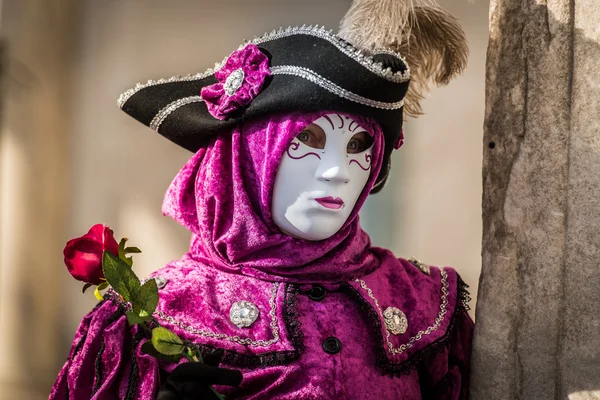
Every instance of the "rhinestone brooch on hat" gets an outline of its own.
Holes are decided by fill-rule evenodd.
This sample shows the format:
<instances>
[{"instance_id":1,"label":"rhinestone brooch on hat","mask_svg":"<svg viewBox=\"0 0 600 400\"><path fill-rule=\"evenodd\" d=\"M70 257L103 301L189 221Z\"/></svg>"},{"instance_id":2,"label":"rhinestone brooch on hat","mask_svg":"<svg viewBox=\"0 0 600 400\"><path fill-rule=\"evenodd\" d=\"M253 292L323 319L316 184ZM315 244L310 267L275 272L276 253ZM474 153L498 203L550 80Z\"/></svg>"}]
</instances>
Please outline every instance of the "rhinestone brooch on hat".
<instances>
[{"instance_id":1,"label":"rhinestone brooch on hat","mask_svg":"<svg viewBox=\"0 0 600 400\"><path fill-rule=\"evenodd\" d=\"M408 327L408 322L405 314L399 309L395 307L388 307L383 314L386 327L388 331L395 335L401 334L405 333Z\"/></svg>"},{"instance_id":2,"label":"rhinestone brooch on hat","mask_svg":"<svg viewBox=\"0 0 600 400\"><path fill-rule=\"evenodd\" d=\"M230 318L231 322L239 328L245 328L251 326L256 320L258 318L259 312L258 308L252 303L243 299L242 301L236 302L231 306L230 313Z\"/></svg>"},{"instance_id":3,"label":"rhinestone brooch on hat","mask_svg":"<svg viewBox=\"0 0 600 400\"><path fill-rule=\"evenodd\" d=\"M241 67L234 71L227 77L223 87L227 95L231 96L237 92L242 85L244 81L245 76L244 72Z\"/></svg>"},{"instance_id":4,"label":"rhinestone brooch on hat","mask_svg":"<svg viewBox=\"0 0 600 400\"><path fill-rule=\"evenodd\" d=\"M261 93L268 78L272 75L269 65L269 57L254 44L249 44L234 52L228 57L223 66L214 73L217 83L202 88L200 94L207 107L208 112L215 118L222 120L227 119L229 115L247 106Z\"/></svg>"}]
</instances>

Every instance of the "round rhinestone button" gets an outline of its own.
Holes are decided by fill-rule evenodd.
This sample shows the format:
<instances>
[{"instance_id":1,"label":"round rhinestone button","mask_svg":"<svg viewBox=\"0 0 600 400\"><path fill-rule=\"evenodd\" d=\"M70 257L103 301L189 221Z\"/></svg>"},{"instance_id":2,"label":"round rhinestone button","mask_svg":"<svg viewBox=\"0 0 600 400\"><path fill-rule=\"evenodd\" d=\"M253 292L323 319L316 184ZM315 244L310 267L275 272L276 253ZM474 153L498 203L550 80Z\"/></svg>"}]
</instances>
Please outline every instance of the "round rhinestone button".
<instances>
[{"instance_id":1,"label":"round rhinestone button","mask_svg":"<svg viewBox=\"0 0 600 400\"><path fill-rule=\"evenodd\" d=\"M408 322L405 314L399 309L395 307L388 307L383 314L386 327L392 334L397 335L405 333L408 327Z\"/></svg>"},{"instance_id":2,"label":"round rhinestone button","mask_svg":"<svg viewBox=\"0 0 600 400\"><path fill-rule=\"evenodd\" d=\"M257 307L252 303L246 300L242 300L233 304L230 310L230 321L234 324L239 328L243 328L248 327L254 323L258 317L259 311Z\"/></svg>"},{"instance_id":3,"label":"round rhinestone button","mask_svg":"<svg viewBox=\"0 0 600 400\"><path fill-rule=\"evenodd\" d=\"M166 278L159 276L155 277L154 277L158 289L161 289L165 287L168 281Z\"/></svg>"}]
</instances>

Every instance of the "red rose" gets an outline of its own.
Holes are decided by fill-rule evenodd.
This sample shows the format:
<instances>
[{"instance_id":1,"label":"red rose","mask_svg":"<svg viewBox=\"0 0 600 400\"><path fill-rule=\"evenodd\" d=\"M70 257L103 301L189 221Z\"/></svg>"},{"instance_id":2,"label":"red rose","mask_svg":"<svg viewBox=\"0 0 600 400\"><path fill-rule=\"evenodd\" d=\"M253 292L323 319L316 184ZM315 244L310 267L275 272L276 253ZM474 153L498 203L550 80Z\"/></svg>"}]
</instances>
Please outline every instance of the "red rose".
<instances>
[{"instance_id":1,"label":"red rose","mask_svg":"<svg viewBox=\"0 0 600 400\"><path fill-rule=\"evenodd\" d=\"M70 240L63 251L65 264L73 277L78 280L88 283L98 285L106 280L102 269L102 256L104 251L108 251L118 257L118 244L114 237L111 229L101 224L97 224L92 227L87 234L81 237Z\"/></svg>"}]
</instances>

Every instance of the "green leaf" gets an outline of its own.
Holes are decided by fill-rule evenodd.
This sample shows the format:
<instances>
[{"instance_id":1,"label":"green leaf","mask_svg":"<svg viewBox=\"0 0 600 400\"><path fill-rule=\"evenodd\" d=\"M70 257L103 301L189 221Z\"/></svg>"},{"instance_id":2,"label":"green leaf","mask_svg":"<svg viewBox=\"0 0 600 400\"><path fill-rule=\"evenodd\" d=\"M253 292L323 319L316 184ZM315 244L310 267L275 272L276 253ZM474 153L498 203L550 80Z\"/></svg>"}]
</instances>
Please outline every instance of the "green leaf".
<instances>
[{"instance_id":1,"label":"green leaf","mask_svg":"<svg viewBox=\"0 0 600 400\"><path fill-rule=\"evenodd\" d=\"M145 316L139 315L133 311L128 311L126 314L127 320L130 326L143 323L152 320L152 316L151 315L147 315Z\"/></svg>"},{"instance_id":2,"label":"green leaf","mask_svg":"<svg viewBox=\"0 0 600 400\"><path fill-rule=\"evenodd\" d=\"M82 289L82 293L86 293L84 292L90 287L94 285L90 283L86 283L83 287Z\"/></svg>"},{"instance_id":3,"label":"green leaf","mask_svg":"<svg viewBox=\"0 0 600 400\"><path fill-rule=\"evenodd\" d=\"M125 301L132 302L135 308L141 288L140 280L124 261L115 256L110 253L105 251L103 254L103 270L107 281L118 294L122 296Z\"/></svg>"},{"instance_id":4,"label":"green leaf","mask_svg":"<svg viewBox=\"0 0 600 400\"><path fill-rule=\"evenodd\" d=\"M126 238L122 238L118 246L118 256L121 260L122 259L125 257L125 246L128 239Z\"/></svg>"},{"instance_id":5,"label":"green leaf","mask_svg":"<svg viewBox=\"0 0 600 400\"><path fill-rule=\"evenodd\" d=\"M152 344L157 351L163 354L172 355L180 354L184 351L184 346L182 340L173 332L168 329L161 327L157 327L152 330Z\"/></svg>"},{"instance_id":6,"label":"green leaf","mask_svg":"<svg viewBox=\"0 0 600 400\"><path fill-rule=\"evenodd\" d=\"M122 238L119 244L118 251L118 258L125 262L130 268L132 268L133 262L132 258L128 257L126 257L127 252L127 248L125 247L126 243L129 240L126 238Z\"/></svg>"},{"instance_id":7,"label":"green leaf","mask_svg":"<svg viewBox=\"0 0 600 400\"><path fill-rule=\"evenodd\" d=\"M199 362L204 363L203 357L200 351L198 350L196 350L194 351L195 357Z\"/></svg>"},{"instance_id":8,"label":"green leaf","mask_svg":"<svg viewBox=\"0 0 600 400\"><path fill-rule=\"evenodd\" d=\"M124 251L126 254L133 253L139 253L143 252L138 248L136 247L128 247L124 249Z\"/></svg>"},{"instance_id":9,"label":"green leaf","mask_svg":"<svg viewBox=\"0 0 600 400\"><path fill-rule=\"evenodd\" d=\"M146 312L151 316L157 308L159 298L158 294L158 290L155 279L152 278L147 280L141 288L137 301L137 306L142 310Z\"/></svg>"},{"instance_id":10,"label":"green leaf","mask_svg":"<svg viewBox=\"0 0 600 400\"><path fill-rule=\"evenodd\" d=\"M151 341L148 341L141 345L141 352L150 355L156 358L162 359L169 362L175 363L179 361L181 357L181 354L172 355L168 355L158 352L154 347Z\"/></svg>"},{"instance_id":11,"label":"green leaf","mask_svg":"<svg viewBox=\"0 0 600 400\"><path fill-rule=\"evenodd\" d=\"M190 362L195 362L195 361L192 356L191 356L185 351L181 353L181 356L185 358Z\"/></svg>"},{"instance_id":12,"label":"green leaf","mask_svg":"<svg viewBox=\"0 0 600 400\"><path fill-rule=\"evenodd\" d=\"M95 297L100 301L104 300L103 296L100 292L101 290L105 290L109 285L108 282L101 282L96 288L94 292ZM92 285L93 284L86 284L86 286L84 286L83 291L85 291L88 287Z\"/></svg>"}]
</instances>

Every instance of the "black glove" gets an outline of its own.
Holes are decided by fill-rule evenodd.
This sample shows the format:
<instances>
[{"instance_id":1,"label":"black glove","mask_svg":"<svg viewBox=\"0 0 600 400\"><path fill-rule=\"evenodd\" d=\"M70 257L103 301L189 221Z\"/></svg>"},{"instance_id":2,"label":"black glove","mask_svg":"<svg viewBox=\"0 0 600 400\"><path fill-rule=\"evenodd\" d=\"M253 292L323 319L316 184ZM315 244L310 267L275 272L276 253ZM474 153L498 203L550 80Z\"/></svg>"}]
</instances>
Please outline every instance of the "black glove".
<instances>
[{"instance_id":1,"label":"black glove","mask_svg":"<svg viewBox=\"0 0 600 400\"><path fill-rule=\"evenodd\" d=\"M223 350L217 350L212 353L204 357L204 363L194 362L188 362L179 364L167 378L165 382L160 389L157 396L157 400L217 400L218 398L212 390L211 385L239 386L243 378L240 371L220 368L218 366L223 356Z\"/></svg>"}]
</instances>

